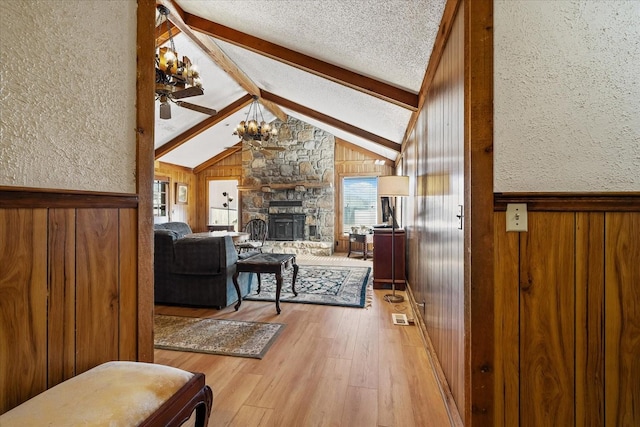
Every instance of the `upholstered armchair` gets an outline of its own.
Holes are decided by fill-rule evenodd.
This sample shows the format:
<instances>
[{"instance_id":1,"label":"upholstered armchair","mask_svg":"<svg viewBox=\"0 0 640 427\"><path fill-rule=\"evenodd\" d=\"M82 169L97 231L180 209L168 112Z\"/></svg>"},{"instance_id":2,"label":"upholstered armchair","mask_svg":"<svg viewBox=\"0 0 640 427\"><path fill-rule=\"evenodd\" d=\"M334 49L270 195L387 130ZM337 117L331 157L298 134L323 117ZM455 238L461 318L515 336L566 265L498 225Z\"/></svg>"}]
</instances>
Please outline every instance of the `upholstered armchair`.
<instances>
[{"instance_id":1,"label":"upholstered armchair","mask_svg":"<svg viewBox=\"0 0 640 427\"><path fill-rule=\"evenodd\" d=\"M167 223L156 227L154 234L155 240L154 244L155 252L154 258L155 302L159 304L212 307L221 309L237 301L238 297L232 278L236 270L237 253L231 236L213 237L185 237L188 225L182 223L167 227ZM242 296L246 295L250 290L252 275L248 273L241 273L238 279Z\"/></svg>"}]
</instances>

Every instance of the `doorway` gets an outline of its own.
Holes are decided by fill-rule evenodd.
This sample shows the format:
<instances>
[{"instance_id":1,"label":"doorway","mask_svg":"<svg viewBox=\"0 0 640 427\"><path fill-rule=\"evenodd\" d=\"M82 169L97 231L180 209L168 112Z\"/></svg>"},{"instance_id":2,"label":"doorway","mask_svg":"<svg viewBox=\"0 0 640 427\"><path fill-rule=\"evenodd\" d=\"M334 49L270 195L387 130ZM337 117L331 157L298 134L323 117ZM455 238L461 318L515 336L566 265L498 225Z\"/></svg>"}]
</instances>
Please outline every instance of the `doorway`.
<instances>
[{"instance_id":1,"label":"doorway","mask_svg":"<svg viewBox=\"0 0 640 427\"><path fill-rule=\"evenodd\" d=\"M238 180L208 180L208 212L207 225L209 229L225 229L238 231Z\"/></svg>"}]
</instances>

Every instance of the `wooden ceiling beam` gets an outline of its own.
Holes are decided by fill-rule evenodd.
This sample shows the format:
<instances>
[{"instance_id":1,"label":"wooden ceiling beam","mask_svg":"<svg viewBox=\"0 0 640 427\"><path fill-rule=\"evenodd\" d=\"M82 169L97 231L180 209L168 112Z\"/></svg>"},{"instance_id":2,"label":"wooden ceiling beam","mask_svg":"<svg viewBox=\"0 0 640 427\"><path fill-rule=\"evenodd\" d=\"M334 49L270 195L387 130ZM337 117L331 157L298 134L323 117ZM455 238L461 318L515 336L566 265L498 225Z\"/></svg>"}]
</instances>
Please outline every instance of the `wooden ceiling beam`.
<instances>
[{"instance_id":1,"label":"wooden ceiling beam","mask_svg":"<svg viewBox=\"0 0 640 427\"><path fill-rule=\"evenodd\" d=\"M252 95L247 94L230 105L219 111L217 114L206 119L159 147L155 149L155 159L159 158L183 144L192 138L203 132L251 103L253 99Z\"/></svg>"},{"instance_id":2,"label":"wooden ceiling beam","mask_svg":"<svg viewBox=\"0 0 640 427\"><path fill-rule=\"evenodd\" d=\"M259 87L240 69L228 57L209 37L201 32L197 32L184 22L185 12L171 0L158 0L157 3L166 7L169 11L168 19L198 46L208 56L223 70L250 94L260 97L261 95ZM261 101L262 104L277 117L283 121L287 120L286 114L275 104Z\"/></svg>"},{"instance_id":3,"label":"wooden ceiling beam","mask_svg":"<svg viewBox=\"0 0 640 427\"><path fill-rule=\"evenodd\" d=\"M392 141L374 134L324 114L311 109L266 91L262 91L263 98L274 102L281 106L295 111L306 116L313 118L331 126L335 127L344 131L363 138L392 150L400 152L401 145Z\"/></svg>"},{"instance_id":4,"label":"wooden ceiling beam","mask_svg":"<svg viewBox=\"0 0 640 427\"><path fill-rule=\"evenodd\" d=\"M222 152L206 161L197 166L193 169L193 173L197 174L205 170L211 166L238 152L242 150L242 141L241 141L231 147L226 149Z\"/></svg>"},{"instance_id":5,"label":"wooden ceiling beam","mask_svg":"<svg viewBox=\"0 0 640 427\"><path fill-rule=\"evenodd\" d=\"M418 109L418 95L400 88L391 85L320 60L253 36L185 12L183 18L186 25L199 32L250 50L254 52L330 80L348 87L413 111Z\"/></svg>"},{"instance_id":6,"label":"wooden ceiling beam","mask_svg":"<svg viewBox=\"0 0 640 427\"><path fill-rule=\"evenodd\" d=\"M165 28L167 27L164 22L162 24L155 28L155 34L156 46L160 46L169 41L169 31ZM178 28L170 22L168 24L171 31L171 37L173 38L182 31Z\"/></svg>"}]
</instances>

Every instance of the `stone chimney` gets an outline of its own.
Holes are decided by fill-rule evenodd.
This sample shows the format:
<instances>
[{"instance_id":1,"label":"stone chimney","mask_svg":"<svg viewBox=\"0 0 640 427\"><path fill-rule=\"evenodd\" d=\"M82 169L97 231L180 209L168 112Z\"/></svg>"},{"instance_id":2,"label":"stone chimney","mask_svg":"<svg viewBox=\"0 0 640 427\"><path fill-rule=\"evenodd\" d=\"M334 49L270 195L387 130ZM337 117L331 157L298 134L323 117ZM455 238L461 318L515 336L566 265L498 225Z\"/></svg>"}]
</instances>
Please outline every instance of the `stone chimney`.
<instances>
[{"instance_id":1,"label":"stone chimney","mask_svg":"<svg viewBox=\"0 0 640 427\"><path fill-rule=\"evenodd\" d=\"M333 246L334 236L334 163L335 139L332 134L290 117L286 123L278 121L274 122L279 134L264 145L284 147L286 151L266 151L244 150L242 158L243 176L241 187L242 193L242 225L246 224L251 218L261 218L268 222L270 214L305 214L304 241L317 242L325 242Z\"/></svg>"}]
</instances>

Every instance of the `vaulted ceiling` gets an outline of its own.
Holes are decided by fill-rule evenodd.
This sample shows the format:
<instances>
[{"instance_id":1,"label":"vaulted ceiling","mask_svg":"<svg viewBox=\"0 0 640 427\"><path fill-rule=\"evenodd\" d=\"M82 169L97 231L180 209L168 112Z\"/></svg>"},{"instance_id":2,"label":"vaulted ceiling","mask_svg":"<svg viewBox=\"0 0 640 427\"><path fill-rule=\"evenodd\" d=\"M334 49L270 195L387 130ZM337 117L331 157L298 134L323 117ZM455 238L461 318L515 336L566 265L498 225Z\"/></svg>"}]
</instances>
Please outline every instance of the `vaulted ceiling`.
<instances>
[{"instance_id":1,"label":"vaulted ceiling","mask_svg":"<svg viewBox=\"0 0 640 427\"><path fill-rule=\"evenodd\" d=\"M419 94L447 0L318 0L225 1L219 0L158 0L170 10L169 20L175 25L173 32L176 50L197 65L203 81L204 95L189 97L186 101L218 110L218 114L211 116L173 105L171 120L159 120L159 102L156 102L155 146L157 160L199 170L239 148L239 138L233 135L236 125L245 118L253 95L259 96L264 117L268 122L277 118L284 121L290 116L324 130L382 159L395 161L408 128L414 123L420 102ZM167 36L157 28L156 37L161 44Z\"/></svg>"}]
</instances>

